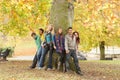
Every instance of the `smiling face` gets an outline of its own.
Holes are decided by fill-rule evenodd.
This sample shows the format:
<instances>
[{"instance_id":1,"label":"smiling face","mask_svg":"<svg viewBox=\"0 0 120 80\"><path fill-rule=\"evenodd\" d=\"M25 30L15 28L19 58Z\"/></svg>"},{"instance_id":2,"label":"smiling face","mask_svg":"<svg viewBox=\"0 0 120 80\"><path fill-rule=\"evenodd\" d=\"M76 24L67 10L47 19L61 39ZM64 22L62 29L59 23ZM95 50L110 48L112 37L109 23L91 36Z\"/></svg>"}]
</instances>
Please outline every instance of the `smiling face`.
<instances>
[{"instance_id":1,"label":"smiling face","mask_svg":"<svg viewBox=\"0 0 120 80\"><path fill-rule=\"evenodd\" d=\"M43 31L41 30L39 30L39 34L42 35L43 33Z\"/></svg>"},{"instance_id":2,"label":"smiling face","mask_svg":"<svg viewBox=\"0 0 120 80\"><path fill-rule=\"evenodd\" d=\"M73 30L72 29L68 29L68 34L71 35L72 35Z\"/></svg>"},{"instance_id":3,"label":"smiling face","mask_svg":"<svg viewBox=\"0 0 120 80\"><path fill-rule=\"evenodd\" d=\"M53 28L52 25L49 25L47 28L46 32L47 30L47 32L52 31Z\"/></svg>"},{"instance_id":4,"label":"smiling face","mask_svg":"<svg viewBox=\"0 0 120 80\"><path fill-rule=\"evenodd\" d=\"M74 34L77 39L79 36L79 35L76 31Z\"/></svg>"},{"instance_id":5,"label":"smiling face","mask_svg":"<svg viewBox=\"0 0 120 80\"><path fill-rule=\"evenodd\" d=\"M62 30L63 29L59 28L58 33L61 34L62 34Z\"/></svg>"}]
</instances>

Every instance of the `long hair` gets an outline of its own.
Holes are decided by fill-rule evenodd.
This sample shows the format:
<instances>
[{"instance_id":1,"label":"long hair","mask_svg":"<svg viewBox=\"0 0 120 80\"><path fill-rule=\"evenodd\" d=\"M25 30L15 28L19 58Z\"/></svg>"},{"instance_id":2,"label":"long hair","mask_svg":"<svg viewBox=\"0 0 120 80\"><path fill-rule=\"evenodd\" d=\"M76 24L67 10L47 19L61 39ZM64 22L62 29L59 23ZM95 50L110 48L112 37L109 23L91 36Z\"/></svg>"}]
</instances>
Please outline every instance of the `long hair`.
<instances>
[{"instance_id":1,"label":"long hair","mask_svg":"<svg viewBox=\"0 0 120 80\"><path fill-rule=\"evenodd\" d=\"M73 36L74 36L76 32L78 36L77 38L76 36L76 41L79 45L80 41L80 39L79 34L76 30L74 33L73 31Z\"/></svg>"},{"instance_id":2,"label":"long hair","mask_svg":"<svg viewBox=\"0 0 120 80\"><path fill-rule=\"evenodd\" d=\"M48 31L47 30L49 26L51 26L51 30L50 31L53 36L54 34L54 26L52 24L48 24L50 25L46 26L45 30L46 34Z\"/></svg>"}]
</instances>

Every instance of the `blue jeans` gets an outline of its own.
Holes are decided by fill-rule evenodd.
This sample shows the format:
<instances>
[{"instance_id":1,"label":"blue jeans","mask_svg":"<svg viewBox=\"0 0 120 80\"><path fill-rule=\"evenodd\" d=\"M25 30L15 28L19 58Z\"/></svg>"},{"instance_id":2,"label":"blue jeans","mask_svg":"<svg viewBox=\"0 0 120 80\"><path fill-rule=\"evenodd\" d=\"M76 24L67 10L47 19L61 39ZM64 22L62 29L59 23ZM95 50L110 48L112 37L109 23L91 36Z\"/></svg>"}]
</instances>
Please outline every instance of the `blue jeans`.
<instances>
[{"instance_id":1,"label":"blue jeans","mask_svg":"<svg viewBox=\"0 0 120 80\"><path fill-rule=\"evenodd\" d=\"M66 69L69 70L70 69L69 65L69 61L70 57L73 57L74 62L76 70L76 71L80 71L80 69L78 59L76 54L76 50L69 50L71 51L67 54L66 55L66 62L65 60L66 65Z\"/></svg>"},{"instance_id":2,"label":"blue jeans","mask_svg":"<svg viewBox=\"0 0 120 80\"><path fill-rule=\"evenodd\" d=\"M40 52L38 55L38 67L43 67L43 63L44 55L43 56L44 52L44 49L41 45Z\"/></svg>"},{"instance_id":3,"label":"blue jeans","mask_svg":"<svg viewBox=\"0 0 120 80\"><path fill-rule=\"evenodd\" d=\"M31 68L35 68L37 63L37 51L36 53L33 60L31 67Z\"/></svg>"},{"instance_id":4,"label":"blue jeans","mask_svg":"<svg viewBox=\"0 0 120 80\"><path fill-rule=\"evenodd\" d=\"M31 67L34 68L36 67L37 62L39 62L39 58L42 56L40 54L41 50L40 52L41 48L37 49L37 50L33 60Z\"/></svg>"},{"instance_id":5,"label":"blue jeans","mask_svg":"<svg viewBox=\"0 0 120 80\"><path fill-rule=\"evenodd\" d=\"M52 47L49 43L43 50L40 60L39 65L39 67L43 67L44 65L46 55L49 51L49 56L47 68L51 68L52 70L52 61L53 49L53 45Z\"/></svg>"},{"instance_id":6,"label":"blue jeans","mask_svg":"<svg viewBox=\"0 0 120 80\"><path fill-rule=\"evenodd\" d=\"M37 55L38 65L39 66L40 59L43 52L43 50L42 46L41 46L38 51Z\"/></svg>"}]
</instances>

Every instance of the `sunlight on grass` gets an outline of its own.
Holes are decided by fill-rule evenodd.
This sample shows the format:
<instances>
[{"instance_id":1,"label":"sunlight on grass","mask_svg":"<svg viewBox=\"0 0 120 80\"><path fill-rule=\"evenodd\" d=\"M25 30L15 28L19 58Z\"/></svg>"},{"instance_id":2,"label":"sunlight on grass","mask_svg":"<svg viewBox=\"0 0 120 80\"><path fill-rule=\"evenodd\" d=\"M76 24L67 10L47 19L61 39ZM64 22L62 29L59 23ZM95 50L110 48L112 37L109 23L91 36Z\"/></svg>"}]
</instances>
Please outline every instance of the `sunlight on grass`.
<instances>
[{"instance_id":1,"label":"sunlight on grass","mask_svg":"<svg viewBox=\"0 0 120 80\"><path fill-rule=\"evenodd\" d=\"M94 63L98 62L96 63L108 64L116 64L120 65L120 60L90 60L86 61L79 61L84 63L85 62L94 62L92 63L96 62Z\"/></svg>"}]
</instances>

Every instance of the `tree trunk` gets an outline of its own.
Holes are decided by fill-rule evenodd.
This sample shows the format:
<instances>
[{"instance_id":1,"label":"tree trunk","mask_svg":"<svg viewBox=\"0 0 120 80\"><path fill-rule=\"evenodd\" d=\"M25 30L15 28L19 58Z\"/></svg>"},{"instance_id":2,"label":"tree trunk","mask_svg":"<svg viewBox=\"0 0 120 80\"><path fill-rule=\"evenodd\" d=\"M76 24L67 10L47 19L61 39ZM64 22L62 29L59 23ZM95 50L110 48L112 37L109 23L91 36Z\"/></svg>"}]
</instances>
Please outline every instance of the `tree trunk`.
<instances>
[{"instance_id":1,"label":"tree trunk","mask_svg":"<svg viewBox=\"0 0 120 80\"><path fill-rule=\"evenodd\" d=\"M58 28L62 28L64 33L65 33L68 27L72 27L74 13L74 9L73 4L69 2L66 0L53 0L53 1L50 13L50 20L49 21L51 25L52 23L55 28L55 31L59 30L58 29Z\"/></svg>"},{"instance_id":2,"label":"tree trunk","mask_svg":"<svg viewBox=\"0 0 120 80\"><path fill-rule=\"evenodd\" d=\"M105 41L101 41L99 46L100 48L100 60L105 60Z\"/></svg>"},{"instance_id":3,"label":"tree trunk","mask_svg":"<svg viewBox=\"0 0 120 80\"><path fill-rule=\"evenodd\" d=\"M71 0L69 3L68 0L53 0L53 1L50 13L50 20L49 18L50 25L51 23L54 27L55 28L55 32L59 29L57 28L62 28L64 33L64 34L68 31L66 31L68 27L72 27L74 15L74 7L72 3L74 2ZM58 57L58 54L57 56L55 52L53 55L53 67L56 68L57 68L58 60L57 61ZM72 57L69 62L70 62L70 66L71 70L75 71L75 66L73 62L73 61ZM63 63L62 65L61 63L60 70L63 70L63 65L62 67Z\"/></svg>"}]
</instances>

